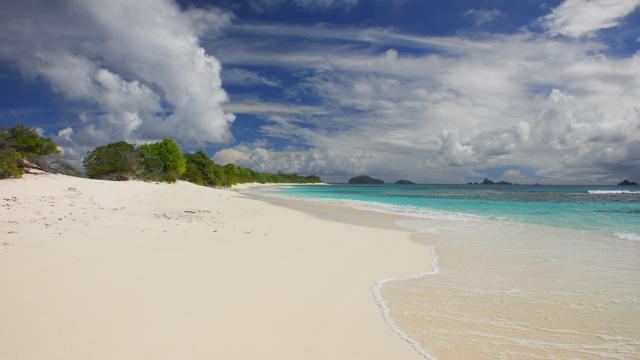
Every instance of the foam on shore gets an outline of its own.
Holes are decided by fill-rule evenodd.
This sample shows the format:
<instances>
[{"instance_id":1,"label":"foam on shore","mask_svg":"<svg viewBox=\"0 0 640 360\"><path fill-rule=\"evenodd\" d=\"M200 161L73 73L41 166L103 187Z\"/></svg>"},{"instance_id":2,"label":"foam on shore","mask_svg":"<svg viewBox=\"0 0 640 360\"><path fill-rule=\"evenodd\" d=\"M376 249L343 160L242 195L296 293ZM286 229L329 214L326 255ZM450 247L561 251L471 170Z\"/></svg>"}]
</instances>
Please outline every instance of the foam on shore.
<instances>
[{"instance_id":1,"label":"foam on shore","mask_svg":"<svg viewBox=\"0 0 640 360\"><path fill-rule=\"evenodd\" d=\"M383 317L392 329L427 359L566 358L597 359L630 359L640 352L640 290L636 285L640 275L637 258L640 253L635 233L608 234L604 232L525 223L473 215L364 201L298 197L302 200L348 206L358 209L403 216L396 224L415 233L415 239L432 250L432 271L376 281L372 290Z\"/></svg>"}]
</instances>

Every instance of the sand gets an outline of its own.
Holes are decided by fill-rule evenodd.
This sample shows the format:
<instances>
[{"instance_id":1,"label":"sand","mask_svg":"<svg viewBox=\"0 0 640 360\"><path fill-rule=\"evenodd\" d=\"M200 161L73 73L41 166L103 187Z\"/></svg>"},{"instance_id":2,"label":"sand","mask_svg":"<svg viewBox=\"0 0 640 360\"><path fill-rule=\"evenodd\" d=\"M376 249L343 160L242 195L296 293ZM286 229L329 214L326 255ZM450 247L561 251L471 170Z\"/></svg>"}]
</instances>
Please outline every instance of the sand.
<instances>
[{"instance_id":1,"label":"sand","mask_svg":"<svg viewBox=\"0 0 640 360\"><path fill-rule=\"evenodd\" d=\"M408 232L390 228L367 226L365 217L349 222L349 211L343 209L342 222L257 200L235 191L206 188L183 182L171 184L96 181L56 175L28 175L19 180L0 180L0 359L83 359L421 359L420 355L385 323L371 291L375 281L431 270L430 249L410 241ZM394 220L377 218L377 223Z\"/></svg>"}]
</instances>

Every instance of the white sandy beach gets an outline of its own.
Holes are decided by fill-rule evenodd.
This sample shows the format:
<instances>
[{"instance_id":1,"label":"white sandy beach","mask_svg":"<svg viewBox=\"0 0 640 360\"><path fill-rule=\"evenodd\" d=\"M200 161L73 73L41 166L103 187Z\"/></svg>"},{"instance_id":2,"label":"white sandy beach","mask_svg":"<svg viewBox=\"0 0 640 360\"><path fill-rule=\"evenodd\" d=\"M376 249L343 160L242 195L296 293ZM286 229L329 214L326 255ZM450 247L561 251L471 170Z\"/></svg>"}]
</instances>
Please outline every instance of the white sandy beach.
<instances>
[{"instance_id":1,"label":"white sandy beach","mask_svg":"<svg viewBox=\"0 0 640 360\"><path fill-rule=\"evenodd\" d=\"M19 180L0 180L0 359L22 360L31 359L226 359L421 359L420 355L385 323L371 293L376 280L430 271L429 249L410 241L406 232L329 221L301 212L248 198L237 192L202 187L183 182L164 184L96 181L57 175L27 176Z\"/></svg>"}]
</instances>

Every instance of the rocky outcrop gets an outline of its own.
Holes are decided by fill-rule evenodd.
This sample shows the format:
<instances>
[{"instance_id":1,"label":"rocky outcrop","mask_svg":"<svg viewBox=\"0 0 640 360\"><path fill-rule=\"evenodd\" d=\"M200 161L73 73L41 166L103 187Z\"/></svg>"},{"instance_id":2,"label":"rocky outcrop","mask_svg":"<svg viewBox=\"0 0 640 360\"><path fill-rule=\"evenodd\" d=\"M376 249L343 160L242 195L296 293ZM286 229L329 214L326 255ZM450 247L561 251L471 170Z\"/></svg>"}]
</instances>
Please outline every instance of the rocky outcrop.
<instances>
[{"instance_id":1,"label":"rocky outcrop","mask_svg":"<svg viewBox=\"0 0 640 360\"><path fill-rule=\"evenodd\" d=\"M626 179L619 183L618 182L618 186L638 186L638 183L630 181Z\"/></svg>"}]
</instances>

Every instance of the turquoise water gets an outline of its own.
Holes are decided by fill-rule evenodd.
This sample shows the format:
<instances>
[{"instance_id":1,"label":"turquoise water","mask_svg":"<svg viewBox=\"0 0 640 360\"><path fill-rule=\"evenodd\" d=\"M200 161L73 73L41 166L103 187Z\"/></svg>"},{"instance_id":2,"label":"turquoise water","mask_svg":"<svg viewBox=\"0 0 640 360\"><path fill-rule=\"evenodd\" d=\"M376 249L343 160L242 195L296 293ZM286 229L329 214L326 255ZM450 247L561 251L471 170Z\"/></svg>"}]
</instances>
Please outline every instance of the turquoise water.
<instances>
[{"instance_id":1,"label":"turquoise water","mask_svg":"<svg viewBox=\"0 0 640 360\"><path fill-rule=\"evenodd\" d=\"M333 184L331 185L306 185L277 187L276 194L295 197L349 201L366 202L370 205L392 205L395 212L419 213L426 211L434 211L469 214L495 219L506 219L522 222L580 229L598 230L640 241L640 187L599 186L547 186L497 185L490 186L474 185L360 185Z\"/></svg>"}]
</instances>

